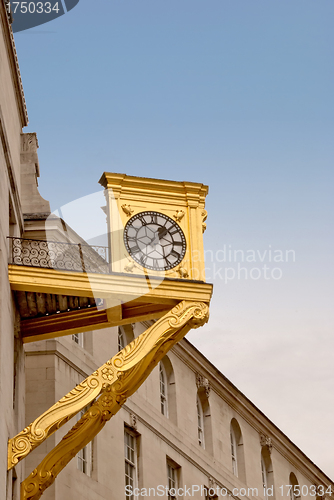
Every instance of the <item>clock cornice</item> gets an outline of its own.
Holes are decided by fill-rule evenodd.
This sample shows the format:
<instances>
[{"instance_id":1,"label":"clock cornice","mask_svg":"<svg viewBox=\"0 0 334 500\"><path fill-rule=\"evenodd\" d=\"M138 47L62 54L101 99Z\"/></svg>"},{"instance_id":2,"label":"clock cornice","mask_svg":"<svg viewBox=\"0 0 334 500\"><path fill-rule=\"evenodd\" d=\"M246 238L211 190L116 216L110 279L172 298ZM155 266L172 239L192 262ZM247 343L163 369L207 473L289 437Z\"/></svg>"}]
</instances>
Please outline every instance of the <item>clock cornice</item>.
<instances>
[{"instance_id":1,"label":"clock cornice","mask_svg":"<svg viewBox=\"0 0 334 500\"><path fill-rule=\"evenodd\" d=\"M209 186L199 183L180 181L174 181L151 178L129 176L125 174L121 174L104 172L99 181L104 188L113 190L115 198L118 198L121 194L130 198L137 199L148 199L152 200L156 197L160 199L166 199L170 200L171 193L173 197L173 204L191 205L195 203L200 205L205 203L205 198L208 193Z\"/></svg>"}]
</instances>

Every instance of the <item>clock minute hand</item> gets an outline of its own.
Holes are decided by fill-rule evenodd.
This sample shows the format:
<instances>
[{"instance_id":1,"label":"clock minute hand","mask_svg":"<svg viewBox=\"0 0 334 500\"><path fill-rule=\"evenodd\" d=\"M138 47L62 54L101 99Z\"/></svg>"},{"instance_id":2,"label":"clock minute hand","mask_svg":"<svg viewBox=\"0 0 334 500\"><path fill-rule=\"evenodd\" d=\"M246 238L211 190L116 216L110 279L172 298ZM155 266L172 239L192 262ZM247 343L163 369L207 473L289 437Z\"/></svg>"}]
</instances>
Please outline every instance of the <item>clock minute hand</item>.
<instances>
[{"instance_id":1,"label":"clock minute hand","mask_svg":"<svg viewBox=\"0 0 334 500\"><path fill-rule=\"evenodd\" d=\"M158 230L158 236L159 240L165 237L168 232L168 229L165 227L160 227Z\"/></svg>"}]
</instances>

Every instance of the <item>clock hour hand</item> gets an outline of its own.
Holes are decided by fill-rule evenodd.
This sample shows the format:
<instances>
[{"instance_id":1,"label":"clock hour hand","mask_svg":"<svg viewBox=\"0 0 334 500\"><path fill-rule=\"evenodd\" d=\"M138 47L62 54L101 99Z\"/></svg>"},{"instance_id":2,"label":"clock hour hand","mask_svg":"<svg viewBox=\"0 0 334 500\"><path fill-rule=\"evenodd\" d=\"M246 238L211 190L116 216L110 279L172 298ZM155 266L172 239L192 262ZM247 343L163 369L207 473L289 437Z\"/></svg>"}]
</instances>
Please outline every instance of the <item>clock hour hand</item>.
<instances>
[{"instance_id":1,"label":"clock hour hand","mask_svg":"<svg viewBox=\"0 0 334 500\"><path fill-rule=\"evenodd\" d=\"M161 239L165 237L168 232L168 230L164 227L160 227L156 233L155 234L154 238L151 240L150 245L154 247L159 244Z\"/></svg>"}]
</instances>

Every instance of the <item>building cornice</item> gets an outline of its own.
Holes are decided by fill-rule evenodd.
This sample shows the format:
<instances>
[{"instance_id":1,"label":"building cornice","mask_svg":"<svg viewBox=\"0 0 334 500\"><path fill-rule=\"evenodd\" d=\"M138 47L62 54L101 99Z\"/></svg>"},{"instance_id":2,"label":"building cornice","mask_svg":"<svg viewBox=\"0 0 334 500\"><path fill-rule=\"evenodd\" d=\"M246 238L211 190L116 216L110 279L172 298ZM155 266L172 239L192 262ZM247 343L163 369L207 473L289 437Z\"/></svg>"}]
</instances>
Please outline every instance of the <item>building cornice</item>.
<instances>
[{"instance_id":1,"label":"building cornice","mask_svg":"<svg viewBox=\"0 0 334 500\"><path fill-rule=\"evenodd\" d=\"M22 127L28 126L28 116L22 81L19 66L16 48L13 33L10 22L9 17L5 3L5 0L0 0L0 18L3 29L4 35L7 51L9 58L11 70L15 91L16 98L20 114L21 121Z\"/></svg>"},{"instance_id":2,"label":"building cornice","mask_svg":"<svg viewBox=\"0 0 334 500\"><path fill-rule=\"evenodd\" d=\"M211 391L215 392L222 399L252 427L260 434L268 436L272 441L272 447L277 450L280 454L303 474L313 484L315 483L333 486L333 481L315 464L258 408L231 382L199 351L186 339L182 339L180 343L173 347L172 352L194 372L194 378L198 370L207 378L210 383Z\"/></svg>"}]
</instances>

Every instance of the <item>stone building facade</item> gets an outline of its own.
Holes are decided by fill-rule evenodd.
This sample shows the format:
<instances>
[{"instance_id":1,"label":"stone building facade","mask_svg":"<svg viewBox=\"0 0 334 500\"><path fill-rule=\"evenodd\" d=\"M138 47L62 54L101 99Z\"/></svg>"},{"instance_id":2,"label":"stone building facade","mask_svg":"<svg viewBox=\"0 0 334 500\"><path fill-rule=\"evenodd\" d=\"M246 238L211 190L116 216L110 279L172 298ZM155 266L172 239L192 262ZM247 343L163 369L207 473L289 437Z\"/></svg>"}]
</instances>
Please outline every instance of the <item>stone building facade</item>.
<instances>
[{"instance_id":1,"label":"stone building facade","mask_svg":"<svg viewBox=\"0 0 334 500\"><path fill-rule=\"evenodd\" d=\"M185 339L172 349L137 392L130 398L81 455L75 457L58 477L54 485L44 493L44 497L50 500L79 498L83 500L119 500L127 498L126 491L140 494L127 497L132 499L150 497L183 499L188 498L203 499L224 496L237 499L277 500L304 497L310 500L317 497L331 498L329 487L334 485L307 457L189 342ZM26 423L30 422L105 361L106 357L113 355L125 344L144 331L148 325L138 324L118 328L109 328L72 337L29 343L26 347ZM72 426L70 422L26 458L26 477L43 457ZM174 486L179 494L167 496L168 487ZM289 494L289 485L296 486L294 497ZM134 449L129 458L127 445Z\"/></svg>"},{"instance_id":2,"label":"stone building facade","mask_svg":"<svg viewBox=\"0 0 334 500\"><path fill-rule=\"evenodd\" d=\"M118 500L151 497L184 499L191 497L198 499L224 496L238 500L255 498L261 500L285 498L332 499L334 486L330 479L307 457L192 345L184 339L172 349L137 392L128 400L94 440L76 455L42 496L47 500ZM21 333L22 306L12 294L8 277L8 263L11 257L11 236L45 239L45 220L50 212L50 205L38 193L39 162L37 152L38 144L36 134L24 134L23 130L28 122L26 107L10 22L4 1L0 0L0 282L0 498L6 500L20 500L20 484L74 424L71 420L13 468L7 472L7 440L15 435L114 354L150 326L144 322L23 344ZM56 221L53 230L57 232Z\"/></svg>"}]
</instances>

